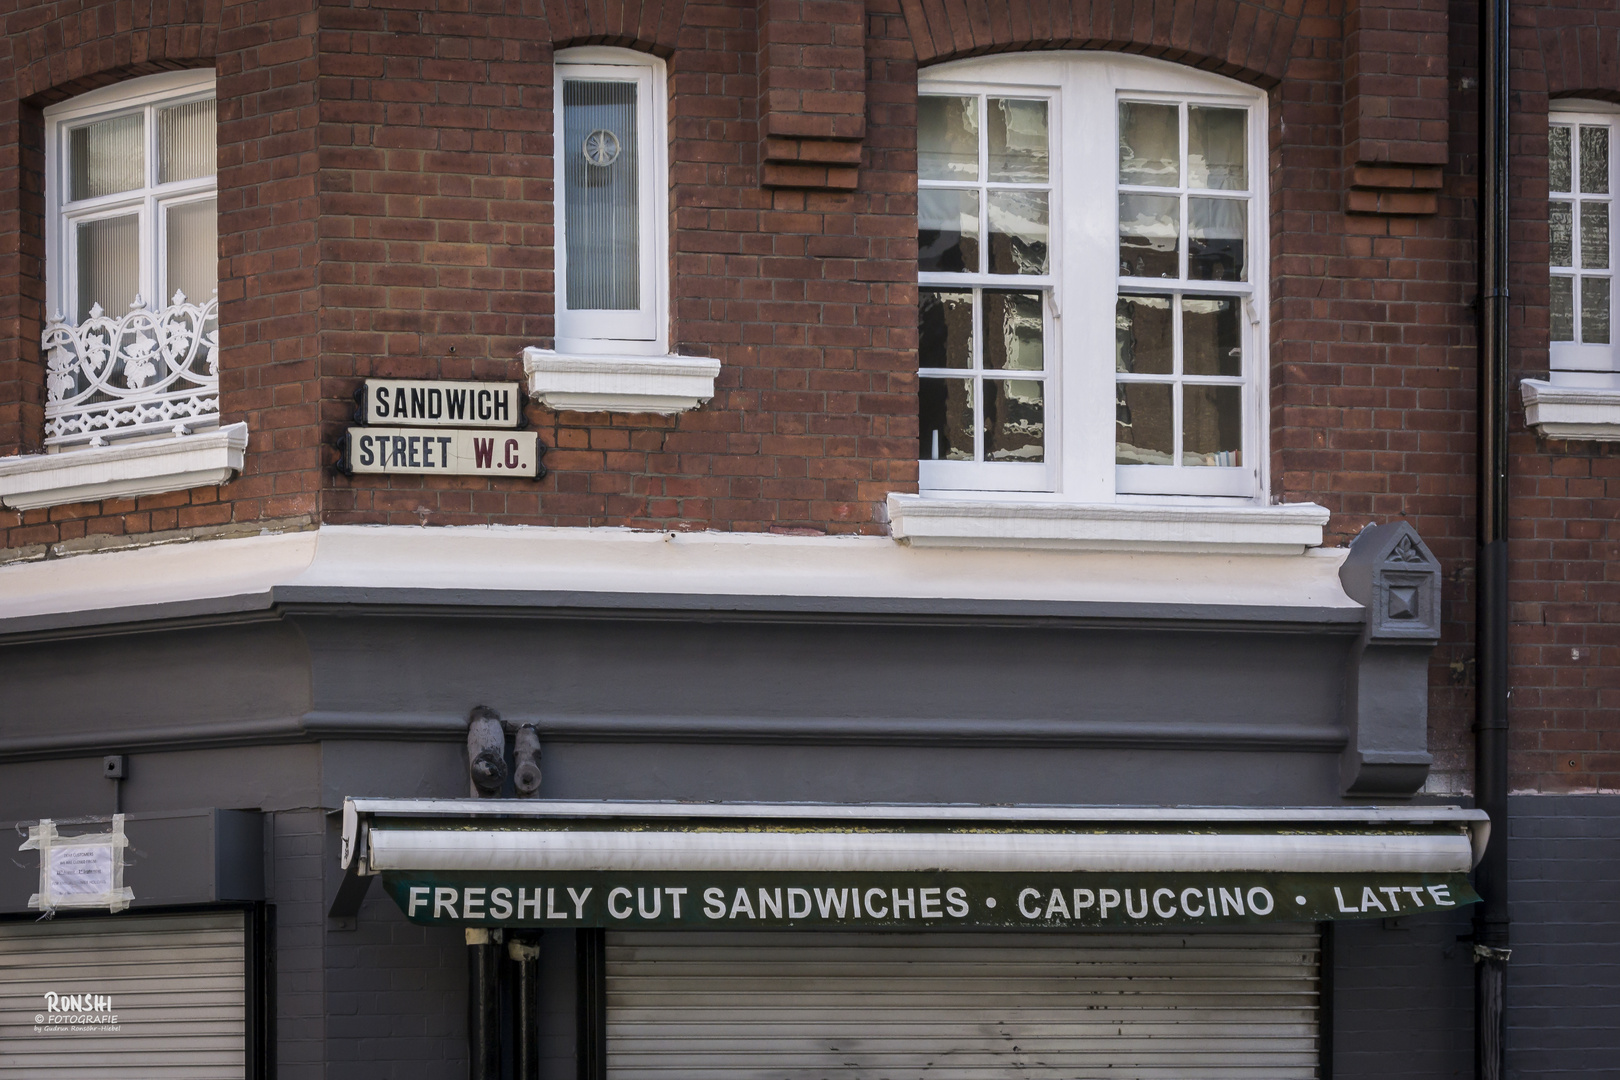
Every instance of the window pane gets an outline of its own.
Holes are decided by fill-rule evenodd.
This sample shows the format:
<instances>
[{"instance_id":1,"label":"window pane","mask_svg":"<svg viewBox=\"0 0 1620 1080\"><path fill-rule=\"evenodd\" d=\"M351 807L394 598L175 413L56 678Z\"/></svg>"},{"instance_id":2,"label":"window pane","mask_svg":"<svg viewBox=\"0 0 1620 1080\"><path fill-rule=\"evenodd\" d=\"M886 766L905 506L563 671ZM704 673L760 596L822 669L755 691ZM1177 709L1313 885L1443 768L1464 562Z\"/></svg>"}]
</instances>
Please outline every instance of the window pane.
<instances>
[{"instance_id":1,"label":"window pane","mask_svg":"<svg viewBox=\"0 0 1620 1080\"><path fill-rule=\"evenodd\" d=\"M159 183L213 176L216 170L216 101L209 99L184 104L160 110L157 115L159 148Z\"/></svg>"},{"instance_id":2,"label":"window pane","mask_svg":"<svg viewBox=\"0 0 1620 1080\"><path fill-rule=\"evenodd\" d=\"M919 424L920 438L919 457L924 460L972 461L974 456L972 380L965 379L921 378L919 382Z\"/></svg>"},{"instance_id":3,"label":"window pane","mask_svg":"<svg viewBox=\"0 0 1620 1080\"><path fill-rule=\"evenodd\" d=\"M1601 269L1609 268L1609 210L1607 202L1583 202L1581 209L1581 264L1582 268Z\"/></svg>"},{"instance_id":4,"label":"window pane","mask_svg":"<svg viewBox=\"0 0 1620 1080\"><path fill-rule=\"evenodd\" d=\"M1246 280L1247 203L1242 199L1188 198L1188 277L1192 279L1235 281Z\"/></svg>"},{"instance_id":5,"label":"window pane","mask_svg":"<svg viewBox=\"0 0 1620 1080\"><path fill-rule=\"evenodd\" d=\"M1551 293L1550 300L1550 336L1552 341L1574 341L1574 331L1573 279L1568 277L1555 277L1550 278Z\"/></svg>"},{"instance_id":6,"label":"window pane","mask_svg":"<svg viewBox=\"0 0 1620 1080\"><path fill-rule=\"evenodd\" d=\"M992 370L1041 371L1044 366L1044 336L1042 295L1038 293L1023 293L986 289L983 294L985 367Z\"/></svg>"},{"instance_id":7,"label":"window pane","mask_svg":"<svg viewBox=\"0 0 1620 1080\"><path fill-rule=\"evenodd\" d=\"M987 128L989 177L990 181L1031 182L1036 183L1045 182L1049 176L1048 108L1046 102L991 98L988 103Z\"/></svg>"},{"instance_id":8,"label":"window pane","mask_svg":"<svg viewBox=\"0 0 1620 1080\"><path fill-rule=\"evenodd\" d=\"M1609 344L1611 339L1610 332L1610 278L1581 278L1581 339L1584 344Z\"/></svg>"},{"instance_id":9,"label":"window pane","mask_svg":"<svg viewBox=\"0 0 1620 1080\"><path fill-rule=\"evenodd\" d=\"M1179 133L1178 106L1172 105L1121 102L1119 114L1119 176L1121 184L1174 187L1179 185Z\"/></svg>"},{"instance_id":10,"label":"window pane","mask_svg":"<svg viewBox=\"0 0 1620 1080\"><path fill-rule=\"evenodd\" d=\"M920 293L919 318L919 361L922 368L972 368L972 292L922 289Z\"/></svg>"},{"instance_id":11,"label":"window pane","mask_svg":"<svg viewBox=\"0 0 1620 1080\"><path fill-rule=\"evenodd\" d=\"M918 174L920 180L949 180L970 181L978 179L978 98L966 97L923 95L918 100Z\"/></svg>"},{"instance_id":12,"label":"window pane","mask_svg":"<svg viewBox=\"0 0 1620 1080\"><path fill-rule=\"evenodd\" d=\"M1549 187L1553 192L1569 192L1571 183L1571 129L1567 127L1553 126L1549 132Z\"/></svg>"},{"instance_id":13,"label":"window pane","mask_svg":"<svg viewBox=\"0 0 1620 1080\"><path fill-rule=\"evenodd\" d=\"M979 272L979 213L977 192L954 190L925 190L918 192L919 208L918 241L920 271Z\"/></svg>"},{"instance_id":14,"label":"window pane","mask_svg":"<svg viewBox=\"0 0 1620 1080\"><path fill-rule=\"evenodd\" d=\"M990 230L989 272L996 274L1043 274L1048 272L1048 244L1049 238L1048 197L1045 192L1017 191L991 191L988 196L988 222Z\"/></svg>"},{"instance_id":15,"label":"window pane","mask_svg":"<svg viewBox=\"0 0 1620 1080\"><path fill-rule=\"evenodd\" d=\"M217 287L217 205L214 199L170 206L165 210L167 275L162 304L172 303L176 291L182 292L189 301L199 305L209 301Z\"/></svg>"},{"instance_id":16,"label":"window pane","mask_svg":"<svg viewBox=\"0 0 1620 1080\"><path fill-rule=\"evenodd\" d=\"M139 290L139 232L137 215L129 215L79 223L77 227L77 303L76 320L80 322L90 317L90 308L98 302L105 313L118 317L128 311Z\"/></svg>"},{"instance_id":17,"label":"window pane","mask_svg":"<svg viewBox=\"0 0 1620 1080\"><path fill-rule=\"evenodd\" d=\"M1230 190L1246 190L1248 186L1246 163L1246 110L1195 106L1189 106L1188 187Z\"/></svg>"},{"instance_id":18,"label":"window pane","mask_svg":"<svg viewBox=\"0 0 1620 1080\"><path fill-rule=\"evenodd\" d=\"M1572 246L1573 212L1571 202L1555 201L1549 204L1549 243L1550 265L1559 266L1572 266L1573 251Z\"/></svg>"},{"instance_id":19,"label":"window pane","mask_svg":"<svg viewBox=\"0 0 1620 1080\"><path fill-rule=\"evenodd\" d=\"M69 135L69 165L71 200L87 199L140 188L145 182L143 115L137 114L117 117L73 129Z\"/></svg>"},{"instance_id":20,"label":"window pane","mask_svg":"<svg viewBox=\"0 0 1620 1080\"><path fill-rule=\"evenodd\" d=\"M1580 166L1581 192L1586 193L1607 193L1609 189L1609 129L1602 126L1582 126L1580 130Z\"/></svg>"},{"instance_id":21,"label":"window pane","mask_svg":"<svg viewBox=\"0 0 1620 1080\"><path fill-rule=\"evenodd\" d=\"M1235 386L1206 386L1184 385L1183 442L1182 464L1188 466L1217 466L1232 467L1241 465L1242 405L1242 388Z\"/></svg>"},{"instance_id":22,"label":"window pane","mask_svg":"<svg viewBox=\"0 0 1620 1080\"><path fill-rule=\"evenodd\" d=\"M1179 201L1176 196L1122 195L1120 199L1120 273L1125 276L1171 278L1178 277Z\"/></svg>"},{"instance_id":23,"label":"window pane","mask_svg":"<svg viewBox=\"0 0 1620 1080\"><path fill-rule=\"evenodd\" d=\"M1170 374L1173 369L1173 331L1171 317L1171 298L1165 297L1120 296L1116 305L1116 371L1138 374Z\"/></svg>"},{"instance_id":24,"label":"window pane","mask_svg":"<svg viewBox=\"0 0 1620 1080\"><path fill-rule=\"evenodd\" d=\"M1242 376L1242 327L1238 299L1227 297L1184 297L1182 302L1183 320L1183 373L1192 375Z\"/></svg>"},{"instance_id":25,"label":"window pane","mask_svg":"<svg viewBox=\"0 0 1620 1080\"><path fill-rule=\"evenodd\" d=\"M1044 416L1043 383L1031 380L985 379L984 437L985 455L987 461L1007 461L1040 462L1044 460Z\"/></svg>"},{"instance_id":26,"label":"window pane","mask_svg":"<svg viewBox=\"0 0 1620 1080\"><path fill-rule=\"evenodd\" d=\"M562 159L565 189L566 280L564 301L569 310L638 310L640 306L640 250L636 110L637 83L631 82L565 80L563 84L563 135L557 155Z\"/></svg>"},{"instance_id":27,"label":"window pane","mask_svg":"<svg viewBox=\"0 0 1620 1080\"><path fill-rule=\"evenodd\" d=\"M1117 387L1116 408L1116 464L1127 465L1142 464L1167 465L1173 462L1173 418L1172 387L1166 384L1118 383Z\"/></svg>"}]
</instances>

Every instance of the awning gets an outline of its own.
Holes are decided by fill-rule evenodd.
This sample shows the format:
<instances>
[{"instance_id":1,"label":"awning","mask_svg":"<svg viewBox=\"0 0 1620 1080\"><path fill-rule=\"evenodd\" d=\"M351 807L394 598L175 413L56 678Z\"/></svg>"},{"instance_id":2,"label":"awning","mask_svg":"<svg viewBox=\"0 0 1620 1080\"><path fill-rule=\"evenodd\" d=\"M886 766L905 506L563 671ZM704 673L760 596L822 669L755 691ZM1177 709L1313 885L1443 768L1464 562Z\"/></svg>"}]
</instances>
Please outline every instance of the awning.
<instances>
[{"instance_id":1,"label":"awning","mask_svg":"<svg viewBox=\"0 0 1620 1080\"><path fill-rule=\"evenodd\" d=\"M412 921L477 926L654 926L716 929L839 926L950 928L1219 924L1380 917L1455 907L1478 899L1465 878L1485 849L1490 825L1484 812L1451 807L1254 809L921 805L869 805L350 799L344 807L343 864L353 875L376 875Z\"/></svg>"}]
</instances>

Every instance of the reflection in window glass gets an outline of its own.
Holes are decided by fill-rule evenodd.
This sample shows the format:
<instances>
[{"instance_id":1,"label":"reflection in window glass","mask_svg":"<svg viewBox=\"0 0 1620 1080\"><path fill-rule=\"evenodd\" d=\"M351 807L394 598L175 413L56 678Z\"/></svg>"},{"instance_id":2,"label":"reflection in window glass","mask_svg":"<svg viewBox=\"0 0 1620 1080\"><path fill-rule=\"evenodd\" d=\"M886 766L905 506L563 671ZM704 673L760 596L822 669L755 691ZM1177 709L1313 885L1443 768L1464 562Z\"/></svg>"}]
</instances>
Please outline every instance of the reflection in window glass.
<instances>
[{"instance_id":1,"label":"reflection in window glass","mask_svg":"<svg viewBox=\"0 0 1620 1080\"><path fill-rule=\"evenodd\" d=\"M973 420L974 408L971 379L926 378L919 379L919 457L923 460L972 461L974 457Z\"/></svg>"},{"instance_id":2,"label":"reflection in window glass","mask_svg":"<svg viewBox=\"0 0 1620 1080\"><path fill-rule=\"evenodd\" d=\"M1570 342L1574 340L1574 319L1573 278L1555 276L1550 279L1550 340Z\"/></svg>"},{"instance_id":3,"label":"reflection in window glass","mask_svg":"<svg viewBox=\"0 0 1620 1080\"><path fill-rule=\"evenodd\" d=\"M1049 225L1048 216L1048 195L1044 192L1017 190L990 191L988 198L989 250L989 272L995 274L1045 274L1048 270Z\"/></svg>"},{"instance_id":4,"label":"reflection in window glass","mask_svg":"<svg viewBox=\"0 0 1620 1080\"><path fill-rule=\"evenodd\" d=\"M919 318L919 363L922 368L972 368L973 316L972 292L954 290L920 289Z\"/></svg>"},{"instance_id":5,"label":"reflection in window glass","mask_svg":"<svg viewBox=\"0 0 1620 1080\"><path fill-rule=\"evenodd\" d=\"M1183 372L1189 375L1242 376L1242 329L1238 299L1231 297L1199 297L1189 296L1182 299L1183 323Z\"/></svg>"},{"instance_id":6,"label":"reflection in window glass","mask_svg":"<svg viewBox=\"0 0 1620 1080\"><path fill-rule=\"evenodd\" d=\"M1227 190L1246 190L1248 186L1246 163L1247 110L1214 107L1189 106L1188 187Z\"/></svg>"},{"instance_id":7,"label":"reflection in window glass","mask_svg":"<svg viewBox=\"0 0 1620 1080\"><path fill-rule=\"evenodd\" d=\"M1573 210L1571 202L1555 201L1549 205L1549 240L1550 264L1554 266L1572 266L1573 250L1572 238L1573 224Z\"/></svg>"},{"instance_id":8,"label":"reflection in window glass","mask_svg":"<svg viewBox=\"0 0 1620 1080\"><path fill-rule=\"evenodd\" d=\"M1182 464L1188 466L1236 467L1241 465L1242 427L1242 387L1226 385L1188 385L1184 387Z\"/></svg>"},{"instance_id":9,"label":"reflection in window glass","mask_svg":"<svg viewBox=\"0 0 1620 1080\"><path fill-rule=\"evenodd\" d=\"M1610 280L1606 278L1587 277L1581 280L1581 340L1583 344L1609 344L1611 339L1610 328Z\"/></svg>"},{"instance_id":10,"label":"reflection in window glass","mask_svg":"<svg viewBox=\"0 0 1620 1080\"><path fill-rule=\"evenodd\" d=\"M1609 265L1609 208L1607 202L1582 202L1580 223L1581 239L1581 267L1591 269L1606 269Z\"/></svg>"},{"instance_id":11,"label":"reflection in window glass","mask_svg":"<svg viewBox=\"0 0 1620 1080\"><path fill-rule=\"evenodd\" d=\"M1137 374L1171 374L1173 369L1173 330L1170 297L1121 295L1116 302L1116 368L1118 372Z\"/></svg>"},{"instance_id":12,"label":"reflection in window glass","mask_svg":"<svg viewBox=\"0 0 1620 1080\"><path fill-rule=\"evenodd\" d=\"M986 289L983 293L984 317L983 337L986 370L1042 371L1044 366L1044 334L1042 294Z\"/></svg>"},{"instance_id":13,"label":"reflection in window glass","mask_svg":"<svg viewBox=\"0 0 1620 1080\"><path fill-rule=\"evenodd\" d=\"M987 131L989 180L994 182L1045 183L1049 176L1048 106L1045 101L989 98L987 112Z\"/></svg>"},{"instance_id":14,"label":"reflection in window glass","mask_svg":"<svg viewBox=\"0 0 1620 1080\"><path fill-rule=\"evenodd\" d=\"M973 181L978 179L978 98L970 97L923 95L918 102L918 174L922 180Z\"/></svg>"},{"instance_id":15,"label":"reflection in window glass","mask_svg":"<svg viewBox=\"0 0 1620 1080\"><path fill-rule=\"evenodd\" d=\"M1179 155L1179 106L1122 101L1119 106L1119 180L1121 184L1172 187L1180 186Z\"/></svg>"},{"instance_id":16,"label":"reflection in window glass","mask_svg":"<svg viewBox=\"0 0 1620 1080\"><path fill-rule=\"evenodd\" d=\"M1116 410L1116 463L1120 465L1167 465L1172 463L1174 450L1174 422L1172 388L1169 384L1135 383L1118 383L1117 387Z\"/></svg>"},{"instance_id":17,"label":"reflection in window glass","mask_svg":"<svg viewBox=\"0 0 1620 1080\"><path fill-rule=\"evenodd\" d=\"M1247 202L1239 199L1188 198L1188 277L1197 280L1246 281Z\"/></svg>"},{"instance_id":18,"label":"reflection in window glass","mask_svg":"<svg viewBox=\"0 0 1620 1080\"><path fill-rule=\"evenodd\" d=\"M1605 126L1583 126L1580 130L1579 167L1582 193L1604 194L1609 192L1609 130Z\"/></svg>"},{"instance_id":19,"label":"reflection in window glass","mask_svg":"<svg viewBox=\"0 0 1620 1080\"><path fill-rule=\"evenodd\" d=\"M1179 200L1174 196L1140 195L1121 195L1119 199L1120 243L1120 272L1122 276L1161 278L1179 277Z\"/></svg>"},{"instance_id":20,"label":"reflection in window glass","mask_svg":"<svg viewBox=\"0 0 1620 1080\"><path fill-rule=\"evenodd\" d=\"M986 461L1005 461L1040 462L1044 460L1044 412L1043 383L1035 380L987 379L984 384L984 435L985 457Z\"/></svg>"},{"instance_id":21,"label":"reflection in window glass","mask_svg":"<svg viewBox=\"0 0 1620 1080\"><path fill-rule=\"evenodd\" d=\"M979 212L977 191L925 189L918 192L919 217L918 228L919 270L946 272L979 272Z\"/></svg>"},{"instance_id":22,"label":"reflection in window glass","mask_svg":"<svg viewBox=\"0 0 1620 1080\"><path fill-rule=\"evenodd\" d=\"M1549 132L1549 188L1555 192L1569 192L1571 188L1571 128L1562 126L1552 126Z\"/></svg>"},{"instance_id":23,"label":"reflection in window glass","mask_svg":"<svg viewBox=\"0 0 1620 1080\"><path fill-rule=\"evenodd\" d=\"M144 114L137 113L108 119L72 129L69 135L70 200L90 199L140 188L145 184L144 133Z\"/></svg>"}]
</instances>

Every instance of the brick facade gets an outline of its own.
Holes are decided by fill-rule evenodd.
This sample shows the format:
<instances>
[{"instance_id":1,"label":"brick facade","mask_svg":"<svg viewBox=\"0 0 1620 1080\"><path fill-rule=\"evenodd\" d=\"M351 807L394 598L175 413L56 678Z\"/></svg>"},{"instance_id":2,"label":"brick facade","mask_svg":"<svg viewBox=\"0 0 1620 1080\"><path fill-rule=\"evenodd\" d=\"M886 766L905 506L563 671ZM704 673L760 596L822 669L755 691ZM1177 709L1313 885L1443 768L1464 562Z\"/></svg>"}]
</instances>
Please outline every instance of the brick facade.
<instances>
[{"instance_id":1,"label":"brick facade","mask_svg":"<svg viewBox=\"0 0 1620 1080\"><path fill-rule=\"evenodd\" d=\"M1278 0L1156 4L798 0L647 4L532 2L356 4L313 0L12 3L0 18L0 455L38 451L42 416L42 108L79 91L154 70L213 66L218 73L222 410L253 431L245 473L219 488L0 515L1 546L22 555L105 537L190 535L325 523L619 525L647 528L885 533L884 496L916 489L915 95L918 64L1027 48L1109 49L1145 53L1243 79L1270 92L1272 496L1328 506L1330 543L1343 544L1368 522L1408 519L1446 565L1447 626L1432 669L1431 736L1437 791L1470 787L1474 429L1474 8L1466 4ZM519 379L522 347L549 344L553 330L552 57L557 48L607 43L655 52L669 62L672 351L723 361L714 401L673 418L531 411L551 472L538 482L343 476L332 468L358 380L367 376ZM1514 437L1515 786L1559 790L1619 787L1620 638L1615 632L1620 460L1606 444L1539 441L1517 416ZM1546 110L1552 97L1620 98L1620 14L1549 1L1515 6L1514 378L1546 373Z\"/></svg>"}]
</instances>

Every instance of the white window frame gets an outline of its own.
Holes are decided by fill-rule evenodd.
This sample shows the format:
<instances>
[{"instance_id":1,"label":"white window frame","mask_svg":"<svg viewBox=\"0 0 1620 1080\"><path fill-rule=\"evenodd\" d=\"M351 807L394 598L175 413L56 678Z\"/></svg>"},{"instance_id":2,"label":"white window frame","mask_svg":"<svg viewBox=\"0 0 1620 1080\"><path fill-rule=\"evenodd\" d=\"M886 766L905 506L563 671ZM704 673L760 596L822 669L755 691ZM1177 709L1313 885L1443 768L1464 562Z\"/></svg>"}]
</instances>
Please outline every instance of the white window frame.
<instances>
[{"instance_id":1,"label":"white window frame","mask_svg":"<svg viewBox=\"0 0 1620 1080\"><path fill-rule=\"evenodd\" d=\"M1046 344L1048 477L1038 488L1044 499L1078 503L1153 502L1265 505L1268 500L1269 339L1266 321L1258 314L1269 310L1267 102L1263 92L1223 77L1151 58L1099 52L979 57L923 70L919 78L921 93L1052 96L1051 131L1053 171L1048 326L1054 328ZM1121 101L1164 100L1247 108L1250 189L1246 194L1249 201L1246 283L1118 277L1118 106ZM1115 305L1121 291L1241 296L1244 301L1244 434L1242 467L1163 467L1178 482L1152 485L1115 464ZM950 463L922 461L920 491L1022 502L1032 497L1028 483L991 480L1002 463ZM1013 275L988 277L931 273L918 275L921 286L988 284L1014 290L1045 280ZM975 465L944 477L940 465Z\"/></svg>"},{"instance_id":2,"label":"white window frame","mask_svg":"<svg viewBox=\"0 0 1620 1080\"><path fill-rule=\"evenodd\" d=\"M168 290L164 225L168 207L217 198L217 170L205 177L157 184L158 152L157 109L216 97L216 77L212 69L165 73L133 79L86 93L43 110L46 127L46 296L48 316L60 312L71 321L77 312L77 251L73 227L80 222L137 212L140 250L139 296L153 309L169 304L173 290ZM144 112L146 182L139 189L73 202L68 202L69 132L84 123ZM212 297L187 297L192 303L203 304ZM124 312L107 312L116 318Z\"/></svg>"},{"instance_id":3,"label":"white window frame","mask_svg":"<svg viewBox=\"0 0 1620 1080\"><path fill-rule=\"evenodd\" d=\"M663 59L629 50L606 47L580 47L556 52L554 92L555 288L556 349L557 353L662 356L668 353L669 315L669 257L667 75ZM582 149L563 145L563 85L565 78L634 81L638 84L638 160L643 164L638 186L640 245L640 311L596 310L571 311L567 306L567 214L563 156Z\"/></svg>"},{"instance_id":4,"label":"white window frame","mask_svg":"<svg viewBox=\"0 0 1620 1080\"><path fill-rule=\"evenodd\" d=\"M1620 330L1615 281L1620 274L1619 255L1615 235L1620 204L1620 107L1604 102L1566 99L1553 102L1549 112L1549 129L1558 126L1571 128L1571 192L1553 192L1549 166L1549 202L1566 201L1572 203L1572 260L1580 261L1580 217L1582 203L1606 202L1609 215L1608 267L1598 275L1584 274L1579 267L1552 267L1549 244L1549 278L1570 277L1575 279L1573 302L1574 341L1552 341L1549 325L1549 365L1553 384L1620 390ZM1608 194L1579 193L1579 130L1581 125L1605 127L1609 132ZM1581 277L1608 277L1610 297L1610 341L1607 345L1581 343Z\"/></svg>"}]
</instances>

